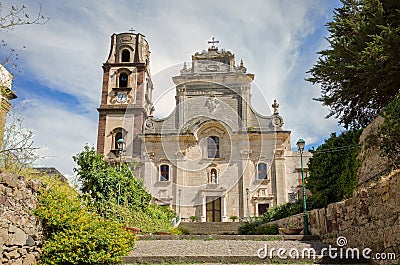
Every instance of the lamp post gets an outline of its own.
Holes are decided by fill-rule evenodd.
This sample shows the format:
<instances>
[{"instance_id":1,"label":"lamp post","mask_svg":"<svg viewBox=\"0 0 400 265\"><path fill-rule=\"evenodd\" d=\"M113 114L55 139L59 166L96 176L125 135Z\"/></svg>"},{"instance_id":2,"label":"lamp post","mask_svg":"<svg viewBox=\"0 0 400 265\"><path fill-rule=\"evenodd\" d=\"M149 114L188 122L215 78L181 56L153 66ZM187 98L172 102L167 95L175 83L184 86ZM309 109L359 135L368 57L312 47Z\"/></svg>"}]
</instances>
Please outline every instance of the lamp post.
<instances>
[{"instance_id":1,"label":"lamp post","mask_svg":"<svg viewBox=\"0 0 400 265\"><path fill-rule=\"evenodd\" d=\"M122 138L117 140L117 144L119 155L120 160L119 165L119 170L121 174L122 164L122 156L124 149L125 142ZM117 205L121 204L120 203L120 182L118 182L118 190Z\"/></svg>"},{"instance_id":2,"label":"lamp post","mask_svg":"<svg viewBox=\"0 0 400 265\"><path fill-rule=\"evenodd\" d=\"M296 144L300 153L301 167L302 188L303 202L303 219L304 223L303 225L304 235L307 235L308 233L308 219L307 215L306 198L306 194L304 176L304 172L302 155L304 150L305 145L305 141L303 139L299 139Z\"/></svg>"},{"instance_id":3,"label":"lamp post","mask_svg":"<svg viewBox=\"0 0 400 265\"><path fill-rule=\"evenodd\" d=\"M181 194L182 190L180 188L178 191L179 202L178 200L178 211L180 217L181 211Z\"/></svg>"}]
</instances>

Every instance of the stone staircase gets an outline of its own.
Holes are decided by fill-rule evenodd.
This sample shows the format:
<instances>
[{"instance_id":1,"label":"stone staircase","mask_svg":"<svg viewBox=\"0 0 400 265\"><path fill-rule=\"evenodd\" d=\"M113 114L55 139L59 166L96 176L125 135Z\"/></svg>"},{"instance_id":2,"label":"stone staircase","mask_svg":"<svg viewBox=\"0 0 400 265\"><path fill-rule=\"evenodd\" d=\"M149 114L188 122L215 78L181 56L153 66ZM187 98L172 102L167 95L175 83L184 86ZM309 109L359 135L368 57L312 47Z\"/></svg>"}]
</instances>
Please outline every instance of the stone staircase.
<instances>
[{"instance_id":1,"label":"stone staircase","mask_svg":"<svg viewBox=\"0 0 400 265\"><path fill-rule=\"evenodd\" d=\"M322 249L328 247L328 245L320 241L318 236L307 236L299 235L295 236L277 235L235 235L240 223L183 223L179 226L191 231L191 235L139 235L134 249L128 257L123 257L123 261L125 265L138 264L250 264L339 264L367 264L364 260L331 259L326 255L320 255ZM301 252L307 249L313 249L317 255L316 257L306 254L303 258ZM279 256L278 249L286 249L286 258ZM294 255L288 255L291 250ZM296 258L296 251L300 253Z\"/></svg>"},{"instance_id":2,"label":"stone staircase","mask_svg":"<svg viewBox=\"0 0 400 265\"><path fill-rule=\"evenodd\" d=\"M236 222L212 222L214 223L206 222L184 222L179 225L180 229L181 228L187 229L190 233L192 235L223 235L236 234L238 233L238 229L241 224L242 223Z\"/></svg>"}]
</instances>

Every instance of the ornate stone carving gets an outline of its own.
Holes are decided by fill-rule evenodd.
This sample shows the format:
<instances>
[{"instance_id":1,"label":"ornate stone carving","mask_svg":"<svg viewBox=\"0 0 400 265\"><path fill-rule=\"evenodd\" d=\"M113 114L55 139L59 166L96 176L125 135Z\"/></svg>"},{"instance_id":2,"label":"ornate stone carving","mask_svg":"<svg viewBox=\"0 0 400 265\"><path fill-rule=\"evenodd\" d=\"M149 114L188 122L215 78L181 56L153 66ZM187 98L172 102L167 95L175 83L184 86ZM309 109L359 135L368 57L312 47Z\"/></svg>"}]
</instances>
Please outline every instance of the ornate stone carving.
<instances>
[{"instance_id":1,"label":"ornate stone carving","mask_svg":"<svg viewBox=\"0 0 400 265\"><path fill-rule=\"evenodd\" d=\"M145 132L154 132L155 129L154 124L153 118L152 116L148 118L145 122Z\"/></svg>"},{"instance_id":2,"label":"ornate stone carving","mask_svg":"<svg viewBox=\"0 0 400 265\"><path fill-rule=\"evenodd\" d=\"M274 115L272 119L272 122L275 127L282 127L283 123L283 119L282 117L278 115Z\"/></svg>"},{"instance_id":3,"label":"ornate stone carving","mask_svg":"<svg viewBox=\"0 0 400 265\"><path fill-rule=\"evenodd\" d=\"M211 96L207 99L206 104L206 105L211 113L216 109L219 103L219 100L214 96L216 95L209 95Z\"/></svg>"},{"instance_id":4,"label":"ornate stone carving","mask_svg":"<svg viewBox=\"0 0 400 265\"><path fill-rule=\"evenodd\" d=\"M278 104L276 99L274 99L274 104L273 102L272 107L274 110L274 114L279 114L278 110L279 106L279 104Z\"/></svg>"}]
</instances>

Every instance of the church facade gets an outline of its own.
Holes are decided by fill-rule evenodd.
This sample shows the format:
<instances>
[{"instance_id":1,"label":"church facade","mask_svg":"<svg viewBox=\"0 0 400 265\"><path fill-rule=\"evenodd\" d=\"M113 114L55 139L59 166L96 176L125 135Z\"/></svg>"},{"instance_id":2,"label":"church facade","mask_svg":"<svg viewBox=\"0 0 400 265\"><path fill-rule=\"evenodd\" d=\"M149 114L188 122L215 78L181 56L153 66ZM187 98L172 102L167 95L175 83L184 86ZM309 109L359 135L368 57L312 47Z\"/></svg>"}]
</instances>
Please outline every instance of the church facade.
<instances>
[{"instance_id":1,"label":"church facade","mask_svg":"<svg viewBox=\"0 0 400 265\"><path fill-rule=\"evenodd\" d=\"M259 114L251 107L251 85L255 75L248 72L242 61L237 66L234 54L215 46L216 41L212 40L209 49L194 53L189 64L184 63L182 69L172 79L176 87L175 110L167 117L159 119L153 117L152 93L153 89L149 67L150 59L149 45L141 33L122 33L111 36L111 47L108 59L103 65L103 83L99 117L97 151L105 155L106 160L118 162L120 159L134 166L135 176L141 178L156 203L168 206L181 215L182 220L196 219L203 222L226 222L233 216L244 219L250 216L258 216L271 207L297 199L301 190L301 169L299 152L291 150L290 131L283 129L283 118L279 114L279 105L275 100L272 105L273 113L268 116ZM119 152L117 142L121 138L126 143L123 154ZM304 151L303 158L305 168L311 154Z\"/></svg>"}]
</instances>

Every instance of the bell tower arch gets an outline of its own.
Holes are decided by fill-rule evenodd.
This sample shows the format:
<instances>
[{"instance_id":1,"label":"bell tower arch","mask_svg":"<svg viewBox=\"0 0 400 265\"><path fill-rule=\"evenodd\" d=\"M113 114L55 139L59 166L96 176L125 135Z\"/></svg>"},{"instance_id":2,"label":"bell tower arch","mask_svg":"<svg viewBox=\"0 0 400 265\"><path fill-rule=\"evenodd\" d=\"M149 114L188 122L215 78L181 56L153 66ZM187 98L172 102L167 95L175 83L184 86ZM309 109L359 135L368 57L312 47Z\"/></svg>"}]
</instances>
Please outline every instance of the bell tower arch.
<instances>
[{"instance_id":1,"label":"bell tower arch","mask_svg":"<svg viewBox=\"0 0 400 265\"><path fill-rule=\"evenodd\" d=\"M148 42L143 34L130 32L128 33L112 34L111 39L110 51L106 61L103 65L103 77L100 107L98 109L99 115L97 145L97 151L105 155L105 158L110 161L118 159L119 154L115 147L115 143L116 139L124 139L128 153L124 159L134 161L140 158L141 150L141 142L137 135L143 134L143 123L150 114L152 107L152 95L153 85L151 79L149 63L150 63L150 54Z\"/></svg>"}]
</instances>

